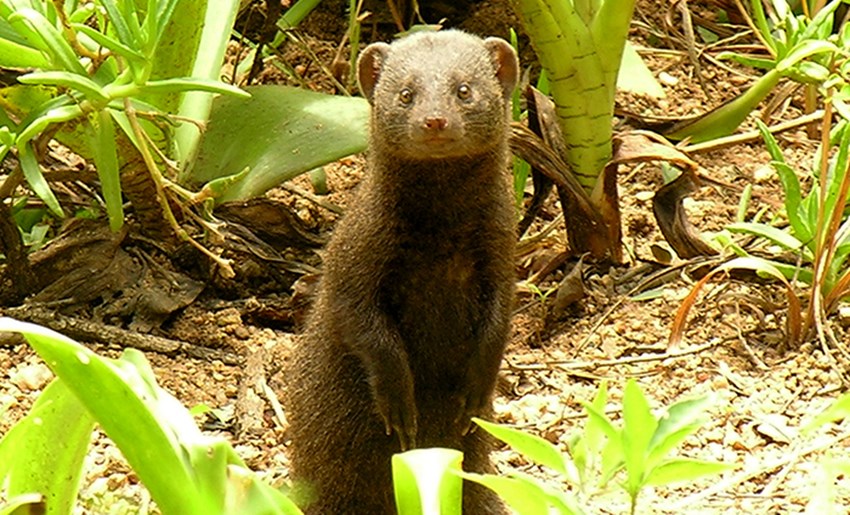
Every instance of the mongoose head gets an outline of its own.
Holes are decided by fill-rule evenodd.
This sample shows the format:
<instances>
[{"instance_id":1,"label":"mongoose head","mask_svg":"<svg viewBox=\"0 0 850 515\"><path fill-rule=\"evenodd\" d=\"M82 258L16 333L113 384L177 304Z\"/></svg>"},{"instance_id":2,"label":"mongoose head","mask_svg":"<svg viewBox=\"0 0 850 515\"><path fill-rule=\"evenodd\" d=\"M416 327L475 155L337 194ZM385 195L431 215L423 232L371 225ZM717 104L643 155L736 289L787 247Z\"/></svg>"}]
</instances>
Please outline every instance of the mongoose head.
<instances>
[{"instance_id":1,"label":"mongoose head","mask_svg":"<svg viewBox=\"0 0 850 515\"><path fill-rule=\"evenodd\" d=\"M439 32L419 32L390 44L374 42L362 51L358 63L359 88L372 106L372 148L378 146L382 155L415 160L434 160L483 154L504 143L508 123L507 110L512 92L517 83L519 72L516 53L508 43L498 38L483 39L460 31L451 30Z\"/></svg>"}]
</instances>

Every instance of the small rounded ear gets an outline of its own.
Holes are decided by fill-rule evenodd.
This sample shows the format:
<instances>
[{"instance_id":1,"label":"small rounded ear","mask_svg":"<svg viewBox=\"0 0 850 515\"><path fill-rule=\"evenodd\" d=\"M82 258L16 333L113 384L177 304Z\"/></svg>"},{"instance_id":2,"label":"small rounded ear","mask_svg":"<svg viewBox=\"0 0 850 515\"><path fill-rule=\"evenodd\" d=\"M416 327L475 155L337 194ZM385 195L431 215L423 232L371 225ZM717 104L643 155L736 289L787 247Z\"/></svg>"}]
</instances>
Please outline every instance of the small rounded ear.
<instances>
[{"instance_id":1,"label":"small rounded ear","mask_svg":"<svg viewBox=\"0 0 850 515\"><path fill-rule=\"evenodd\" d=\"M496 75L503 89L503 94L506 99L510 97L519 79L519 68L518 59L515 51L505 40L493 37L485 38L484 45L490 53L491 59L496 69Z\"/></svg>"},{"instance_id":2,"label":"small rounded ear","mask_svg":"<svg viewBox=\"0 0 850 515\"><path fill-rule=\"evenodd\" d=\"M375 87L381 72L382 67L390 47L387 43L379 42L368 45L362 52L358 59L358 82L361 93L371 103L373 99L373 95Z\"/></svg>"}]
</instances>

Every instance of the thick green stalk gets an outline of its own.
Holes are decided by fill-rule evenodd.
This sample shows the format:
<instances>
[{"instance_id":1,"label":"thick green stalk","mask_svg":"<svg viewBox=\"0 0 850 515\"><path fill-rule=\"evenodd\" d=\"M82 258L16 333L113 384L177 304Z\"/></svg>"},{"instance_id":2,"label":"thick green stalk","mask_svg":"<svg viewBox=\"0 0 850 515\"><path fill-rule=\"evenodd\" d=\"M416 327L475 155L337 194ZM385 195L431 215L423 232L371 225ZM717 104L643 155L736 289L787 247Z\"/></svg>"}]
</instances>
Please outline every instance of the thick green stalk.
<instances>
[{"instance_id":1,"label":"thick green stalk","mask_svg":"<svg viewBox=\"0 0 850 515\"><path fill-rule=\"evenodd\" d=\"M612 118L613 114L612 91L616 83L606 84L600 57L597 53L591 33L571 4L562 0L514 0L514 6L529 36L542 65L549 75L551 88L559 124L567 147L566 161L582 186L588 193L592 191L599 175L611 156Z\"/></svg>"}]
</instances>

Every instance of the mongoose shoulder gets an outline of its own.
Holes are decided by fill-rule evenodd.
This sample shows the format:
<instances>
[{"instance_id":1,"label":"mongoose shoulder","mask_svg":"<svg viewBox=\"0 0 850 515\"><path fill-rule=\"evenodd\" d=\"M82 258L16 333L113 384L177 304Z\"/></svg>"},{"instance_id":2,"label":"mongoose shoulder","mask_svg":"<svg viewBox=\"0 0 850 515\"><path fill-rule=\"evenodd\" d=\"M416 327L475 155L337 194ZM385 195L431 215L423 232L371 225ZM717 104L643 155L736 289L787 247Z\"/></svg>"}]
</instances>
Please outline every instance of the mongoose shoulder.
<instances>
[{"instance_id":1,"label":"mongoose shoulder","mask_svg":"<svg viewBox=\"0 0 850 515\"><path fill-rule=\"evenodd\" d=\"M307 513L395 513L391 481L391 454L414 447L451 447L464 451L464 469L482 472L490 471L490 443L483 431L469 431L471 416L487 415L508 335L514 280L515 215L508 180L509 99L519 73L514 50L502 39L483 39L458 31L418 33L390 44L376 43L365 48L358 61L359 85L372 107L367 172L353 206L336 227L326 250L323 275L306 332L296 349L290 374L289 411L293 476L297 488L309 487L315 495ZM499 513L502 504L482 488L464 485L465 513Z\"/></svg>"}]
</instances>

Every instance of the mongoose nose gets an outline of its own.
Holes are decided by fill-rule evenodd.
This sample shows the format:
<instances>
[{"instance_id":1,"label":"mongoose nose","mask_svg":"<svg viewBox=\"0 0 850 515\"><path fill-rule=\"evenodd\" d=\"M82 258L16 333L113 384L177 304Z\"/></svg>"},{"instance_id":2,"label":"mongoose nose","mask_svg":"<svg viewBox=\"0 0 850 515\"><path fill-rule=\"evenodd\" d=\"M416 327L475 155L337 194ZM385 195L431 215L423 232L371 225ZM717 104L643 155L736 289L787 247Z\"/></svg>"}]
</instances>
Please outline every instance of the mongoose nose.
<instances>
[{"instance_id":1,"label":"mongoose nose","mask_svg":"<svg viewBox=\"0 0 850 515\"><path fill-rule=\"evenodd\" d=\"M444 117L426 117L424 123L426 129L435 131L440 130L444 130L447 125L447 119Z\"/></svg>"}]
</instances>

